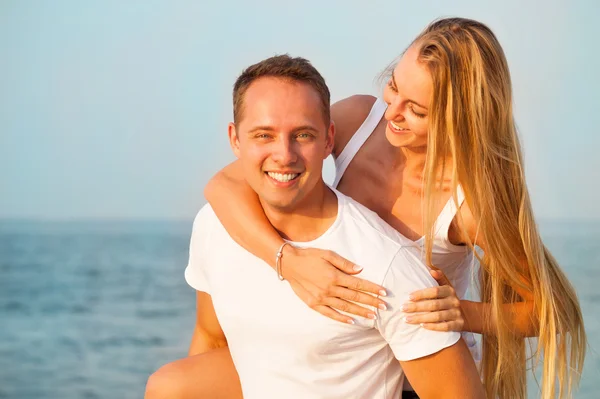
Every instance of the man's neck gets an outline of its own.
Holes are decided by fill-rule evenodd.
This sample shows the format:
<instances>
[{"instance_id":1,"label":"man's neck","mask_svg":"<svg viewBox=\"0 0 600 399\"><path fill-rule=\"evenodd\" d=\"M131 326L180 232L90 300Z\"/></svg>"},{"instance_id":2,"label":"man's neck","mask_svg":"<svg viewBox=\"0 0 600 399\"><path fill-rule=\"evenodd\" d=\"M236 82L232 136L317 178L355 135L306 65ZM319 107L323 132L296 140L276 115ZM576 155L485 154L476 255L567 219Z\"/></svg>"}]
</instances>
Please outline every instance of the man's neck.
<instances>
[{"instance_id":1,"label":"man's neck","mask_svg":"<svg viewBox=\"0 0 600 399\"><path fill-rule=\"evenodd\" d=\"M292 209L288 210L284 210L273 207L261 201L266 215L270 222L283 238L291 241L306 242L316 239L326 232L329 227L333 224L337 217L338 209L338 204L337 195L322 181L306 196L305 200L298 204Z\"/></svg>"}]
</instances>

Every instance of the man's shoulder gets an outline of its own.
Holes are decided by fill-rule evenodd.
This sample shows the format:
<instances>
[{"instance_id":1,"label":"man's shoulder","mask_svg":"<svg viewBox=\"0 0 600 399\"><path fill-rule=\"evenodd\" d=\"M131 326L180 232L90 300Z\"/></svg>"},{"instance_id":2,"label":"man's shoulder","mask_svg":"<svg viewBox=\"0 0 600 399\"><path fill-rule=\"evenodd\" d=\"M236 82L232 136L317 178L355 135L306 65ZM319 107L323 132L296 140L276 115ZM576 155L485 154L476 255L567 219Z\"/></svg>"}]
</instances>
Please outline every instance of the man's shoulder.
<instances>
[{"instance_id":1,"label":"man's shoulder","mask_svg":"<svg viewBox=\"0 0 600 399\"><path fill-rule=\"evenodd\" d=\"M225 255L238 256L241 248L227 232L210 205L206 204L199 210L194 219L191 236L190 246L198 253L202 253L205 259L223 259Z\"/></svg>"},{"instance_id":2,"label":"man's shoulder","mask_svg":"<svg viewBox=\"0 0 600 399\"><path fill-rule=\"evenodd\" d=\"M410 240L403 236L374 212L348 196L338 193L341 197L343 206L342 228L338 236L343 245L339 253L351 261L365 267L360 277L380 282L387 278L396 279L395 284L401 288L427 286L432 286L427 280L430 275L420 256L420 249ZM393 276L403 276L397 278ZM413 284L413 280L418 281Z\"/></svg>"},{"instance_id":3,"label":"man's shoulder","mask_svg":"<svg viewBox=\"0 0 600 399\"><path fill-rule=\"evenodd\" d=\"M213 221L215 220L213 219L217 219L216 215L213 209L209 203L206 203L197 213L194 219L194 225L196 225L196 223L202 223L210 220Z\"/></svg>"},{"instance_id":4,"label":"man's shoulder","mask_svg":"<svg viewBox=\"0 0 600 399\"><path fill-rule=\"evenodd\" d=\"M214 234L215 229L217 229L221 226L220 222L213 209L208 202L198 211L194 219L193 223L192 234L198 236L209 236Z\"/></svg>"}]
</instances>

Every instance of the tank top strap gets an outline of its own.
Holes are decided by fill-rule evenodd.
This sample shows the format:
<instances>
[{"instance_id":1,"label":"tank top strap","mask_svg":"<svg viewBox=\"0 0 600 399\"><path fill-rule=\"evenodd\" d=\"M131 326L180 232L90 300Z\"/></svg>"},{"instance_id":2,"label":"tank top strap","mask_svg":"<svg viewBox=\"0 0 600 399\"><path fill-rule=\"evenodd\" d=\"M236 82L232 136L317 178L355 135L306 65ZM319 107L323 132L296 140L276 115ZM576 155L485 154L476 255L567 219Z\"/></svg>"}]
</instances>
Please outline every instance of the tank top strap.
<instances>
[{"instance_id":1,"label":"tank top strap","mask_svg":"<svg viewBox=\"0 0 600 399\"><path fill-rule=\"evenodd\" d=\"M387 104L379 98L377 98L371 109L369 114L357 131L353 135L339 156L335 160L336 174L333 187L336 188L355 155L368 139L379 123L387 108Z\"/></svg>"},{"instance_id":2,"label":"tank top strap","mask_svg":"<svg viewBox=\"0 0 600 399\"><path fill-rule=\"evenodd\" d=\"M457 197L458 207L454 200L453 196L451 196L441 212L438 217L436 221L435 236L447 240L448 238L448 233L450 226L460 207L465 199L464 193L461 186L459 184L457 187Z\"/></svg>"}]
</instances>

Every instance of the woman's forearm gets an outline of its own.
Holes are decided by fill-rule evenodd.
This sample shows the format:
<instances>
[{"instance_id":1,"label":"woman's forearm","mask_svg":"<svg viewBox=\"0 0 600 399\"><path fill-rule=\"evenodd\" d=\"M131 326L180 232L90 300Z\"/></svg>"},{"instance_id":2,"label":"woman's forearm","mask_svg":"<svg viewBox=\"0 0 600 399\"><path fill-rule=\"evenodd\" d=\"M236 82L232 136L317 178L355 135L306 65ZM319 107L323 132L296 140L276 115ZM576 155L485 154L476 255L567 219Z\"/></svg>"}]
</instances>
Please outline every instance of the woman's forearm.
<instances>
[{"instance_id":1,"label":"woman's forearm","mask_svg":"<svg viewBox=\"0 0 600 399\"><path fill-rule=\"evenodd\" d=\"M502 305L503 310L505 317L513 332L518 335L524 337L531 337L537 335L539 327L534 314L534 307L531 301L506 304ZM485 303L462 300L461 306L465 320L465 331L482 334L495 334L497 326L491 307L490 303Z\"/></svg>"},{"instance_id":2,"label":"woman's forearm","mask_svg":"<svg viewBox=\"0 0 600 399\"><path fill-rule=\"evenodd\" d=\"M216 174L208 183L204 191L205 196L218 218L232 238L241 246L266 262L274 268L275 264L275 256L278 249L284 241L270 223L264 212L257 195L247 183L243 177L240 161L235 161Z\"/></svg>"}]
</instances>

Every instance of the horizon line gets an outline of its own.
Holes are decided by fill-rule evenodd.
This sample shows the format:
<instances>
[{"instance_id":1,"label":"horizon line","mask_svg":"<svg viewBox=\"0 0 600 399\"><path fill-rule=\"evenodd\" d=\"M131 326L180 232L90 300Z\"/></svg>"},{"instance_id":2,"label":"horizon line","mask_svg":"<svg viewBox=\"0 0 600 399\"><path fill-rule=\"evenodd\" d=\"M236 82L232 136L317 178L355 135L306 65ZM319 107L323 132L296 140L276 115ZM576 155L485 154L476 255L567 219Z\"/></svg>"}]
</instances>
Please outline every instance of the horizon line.
<instances>
[{"instance_id":1,"label":"horizon line","mask_svg":"<svg viewBox=\"0 0 600 399\"><path fill-rule=\"evenodd\" d=\"M81 217L77 216L73 217L22 217L0 216L0 222L187 222L194 218L195 214L193 216L185 217L121 217L115 216L103 217L87 216ZM536 217L536 221L563 221L600 222L600 216L588 217L574 216L576 217L563 217L542 216Z\"/></svg>"}]
</instances>

